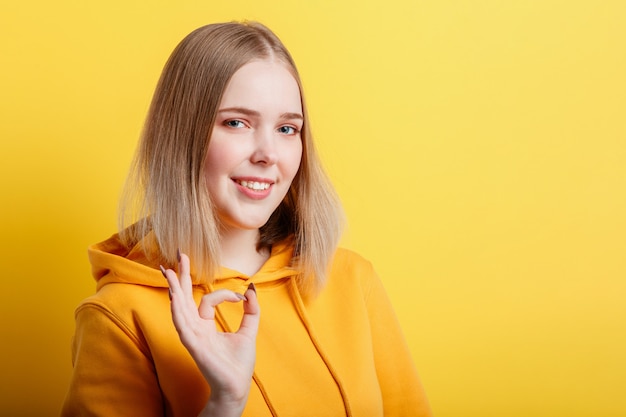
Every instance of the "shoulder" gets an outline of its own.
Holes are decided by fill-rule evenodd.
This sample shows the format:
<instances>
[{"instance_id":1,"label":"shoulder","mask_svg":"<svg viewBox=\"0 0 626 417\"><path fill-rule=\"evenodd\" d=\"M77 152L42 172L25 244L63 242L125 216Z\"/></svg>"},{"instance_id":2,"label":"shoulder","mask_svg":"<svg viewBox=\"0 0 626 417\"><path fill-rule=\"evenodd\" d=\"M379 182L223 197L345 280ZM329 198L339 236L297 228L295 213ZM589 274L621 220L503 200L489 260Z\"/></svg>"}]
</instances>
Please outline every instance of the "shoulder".
<instances>
[{"instance_id":1,"label":"shoulder","mask_svg":"<svg viewBox=\"0 0 626 417\"><path fill-rule=\"evenodd\" d=\"M83 300L77 307L75 311L75 317L78 325L99 328L112 326L120 329L130 337L139 341L146 327L151 328L153 324L168 318L169 310L169 300L166 289L160 289L131 284L113 283L102 287L93 295Z\"/></svg>"},{"instance_id":2,"label":"shoulder","mask_svg":"<svg viewBox=\"0 0 626 417\"><path fill-rule=\"evenodd\" d=\"M95 307L103 310L107 310L121 316L132 314L138 310L148 309L150 310L154 308L156 304L161 304L165 301L168 301L167 294L167 290L163 288L158 288L119 282L117 283L110 283L100 287L95 294L81 301L76 311L84 308Z\"/></svg>"},{"instance_id":3,"label":"shoulder","mask_svg":"<svg viewBox=\"0 0 626 417\"><path fill-rule=\"evenodd\" d=\"M371 262L359 254L349 249L343 248L338 248L335 253L331 265L331 273L335 272L348 273L362 273L366 272L373 273L374 269Z\"/></svg>"},{"instance_id":4,"label":"shoulder","mask_svg":"<svg viewBox=\"0 0 626 417\"><path fill-rule=\"evenodd\" d=\"M361 255L349 249L343 248L338 248L335 253L330 267L328 283L331 287L340 286L347 289L361 288L363 292L368 293L373 283L378 282L379 279L372 263Z\"/></svg>"}]
</instances>

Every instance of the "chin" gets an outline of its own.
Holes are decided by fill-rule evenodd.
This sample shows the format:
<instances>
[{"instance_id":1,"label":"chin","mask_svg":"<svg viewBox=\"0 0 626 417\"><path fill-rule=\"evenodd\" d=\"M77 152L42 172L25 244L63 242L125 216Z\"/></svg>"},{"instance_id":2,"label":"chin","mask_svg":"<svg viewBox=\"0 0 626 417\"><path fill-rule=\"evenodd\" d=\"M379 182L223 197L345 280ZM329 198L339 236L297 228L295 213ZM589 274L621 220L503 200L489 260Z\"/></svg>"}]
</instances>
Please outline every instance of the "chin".
<instances>
[{"instance_id":1,"label":"chin","mask_svg":"<svg viewBox=\"0 0 626 417\"><path fill-rule=\"evenodd\" d=\"M242 221L233 219L224 223L226 227L230 229L249 230L258 230L266 224L269 220L269 215L267 218L255 220L247 219L246 221Z\"/></svg>"}]
</instances>

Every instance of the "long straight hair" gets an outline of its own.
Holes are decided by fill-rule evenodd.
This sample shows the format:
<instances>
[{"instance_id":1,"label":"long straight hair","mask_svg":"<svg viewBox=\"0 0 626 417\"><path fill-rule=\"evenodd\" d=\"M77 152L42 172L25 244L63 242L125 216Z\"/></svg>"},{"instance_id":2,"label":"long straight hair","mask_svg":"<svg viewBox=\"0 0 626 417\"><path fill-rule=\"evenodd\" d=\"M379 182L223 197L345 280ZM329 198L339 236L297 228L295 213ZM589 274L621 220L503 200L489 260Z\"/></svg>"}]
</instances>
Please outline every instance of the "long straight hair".
<instances>
[{"instance_id":1,"label":"long straight hair","mask_svg":"<svg viewBox=\"0 0 626 417\"><path fill-rule=\"evenodd\" d=\"M129 248L150 236L160 248L149 255L165 265L175 265L177 247L189 254L196 279L201 282L211 282L219 265L220 253L219 221L215 213L202 172L212 131L220 101L230 79L237 70L252 60L273 59L283 62L299 84L304 120L301 136L303 151L300 167L285 198L260 231L259 249L287 239L293 239L294 251L292 262L298 276L298 285L304 294L311 295L321 289L325 281L328 267L339 240L343 224L343 214L338 198L323 169L314 146L300 78L292 57L277 36L262 24L254 22L233 22L202 26L186 36L175 49L166 63L155 91L138 147L120 202L120 237Z\"/></svg>"}]
</instances>

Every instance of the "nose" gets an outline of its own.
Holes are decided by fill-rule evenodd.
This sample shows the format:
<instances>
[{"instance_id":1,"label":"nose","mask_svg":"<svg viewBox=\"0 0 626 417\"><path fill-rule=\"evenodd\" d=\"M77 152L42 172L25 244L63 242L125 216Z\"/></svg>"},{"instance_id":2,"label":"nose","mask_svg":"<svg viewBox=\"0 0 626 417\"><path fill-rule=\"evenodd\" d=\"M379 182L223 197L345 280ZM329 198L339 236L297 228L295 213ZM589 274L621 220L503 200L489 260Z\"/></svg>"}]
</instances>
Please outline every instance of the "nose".
<instances>
[{"instance_id":1,"label":"nose","mask_svg":"<svg viewBox=\"0 0 626 417\"><path fill-rule=\"evenodd\" d=\"M275 132L271 129L260 129L255 132L255 146L254 151L251 156L251 161L256 164L274 165L278 160L277 146Z\"/></svg>"}]
</instances>

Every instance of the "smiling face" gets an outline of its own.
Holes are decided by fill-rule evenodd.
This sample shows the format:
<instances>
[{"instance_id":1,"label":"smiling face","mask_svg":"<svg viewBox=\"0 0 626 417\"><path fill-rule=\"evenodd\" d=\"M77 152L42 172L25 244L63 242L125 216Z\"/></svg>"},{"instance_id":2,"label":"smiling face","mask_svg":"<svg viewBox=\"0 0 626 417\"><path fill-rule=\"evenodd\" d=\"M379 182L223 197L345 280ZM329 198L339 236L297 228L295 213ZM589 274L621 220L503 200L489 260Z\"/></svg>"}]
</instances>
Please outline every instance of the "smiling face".
<instances>
[{"instance_id":1,"label":"smiling face","mask_svg":"<svg viewBox=\"0 0 626 417\"><path fill-rule=\"evenodd\" d=\"M247 63L234 73L225 90L218 109L205 160L204 173L208 190L224 232L235 229L257 230L266 223L285 196L299 168L302 155L301 131L303 124L303 114L299 86L285 65L271 60L260 60Z\"/></svg>"}]
</instances>

